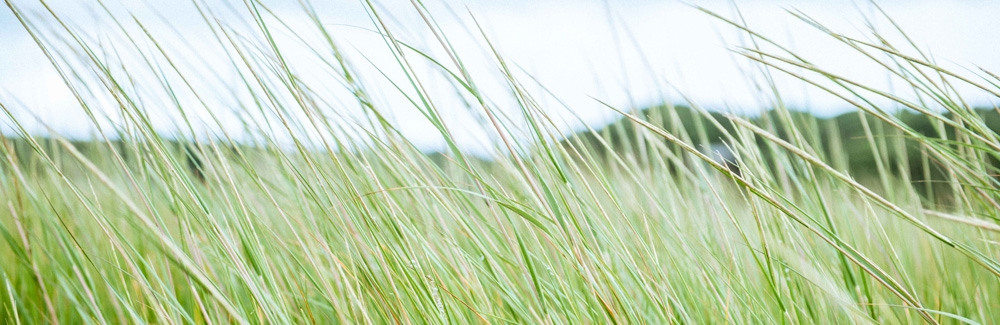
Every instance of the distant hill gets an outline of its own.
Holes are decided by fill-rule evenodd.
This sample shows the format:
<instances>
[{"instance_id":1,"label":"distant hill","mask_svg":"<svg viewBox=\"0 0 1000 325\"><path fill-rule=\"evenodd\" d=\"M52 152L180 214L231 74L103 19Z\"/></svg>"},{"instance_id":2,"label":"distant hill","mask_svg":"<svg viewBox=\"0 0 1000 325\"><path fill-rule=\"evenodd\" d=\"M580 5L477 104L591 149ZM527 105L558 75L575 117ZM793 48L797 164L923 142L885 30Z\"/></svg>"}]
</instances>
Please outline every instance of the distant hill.
<instances>
[{"instance_id":1,"label":"distant hill","mask_svg":"<svg viewBox=\"0 0 1000 325\"><path fill-rule=\"evenodd\" d=\"M792 122L806 137L806 141L828 162L835 168L848 171L856 177L870 176L877 172L876 160L871 147L871 141L866 137L861 115L856 112L851 112L832 117L819 117L807 112L789 111ZM725 148L726 133L734 134L734 126L723 114L715 112L701 113L687 106L676 105L651 107L639 111L638 116L702 148ZM909 178L915 182L942 180L945 174L934 162L925 162L916 143L903 137L902 133L883 121L867 115L867 122L878 147L883 150L888 158L887 170L899 176L901 165L908 170ZM579 132L568 137L564 142L579 140L594 153L605 156L608 149L599 142L598 137L603 138L611 149L619 153L630 153L637 160L642 160L637 155L635 123L623 118L595 130L596 134L589 131ZM941 131L953 140L954 130L951 126L937 129L928 116L915 112L904 111L895 115L905 124L924 136L941 137ZM788 140L789 133L778 112L772 109L749 120ZM984 109L976 111L993 132L1000 132L1000 112ZM995 159L991 159L992 166L1000 166ZM757 142L766 148L765 143L758 138ZM666 143L668 147L677 148L671 144ZM950 113L943 116L950 118Z\"/></svg>"}]
</instances>

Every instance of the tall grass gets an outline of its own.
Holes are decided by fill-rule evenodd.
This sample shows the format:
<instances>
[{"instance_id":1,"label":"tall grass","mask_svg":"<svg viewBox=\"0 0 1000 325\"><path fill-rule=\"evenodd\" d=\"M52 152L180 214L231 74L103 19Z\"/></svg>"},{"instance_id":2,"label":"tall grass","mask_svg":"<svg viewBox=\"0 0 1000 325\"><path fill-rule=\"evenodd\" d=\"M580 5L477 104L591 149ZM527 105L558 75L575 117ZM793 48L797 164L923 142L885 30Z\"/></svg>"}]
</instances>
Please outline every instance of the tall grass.
<instances>
[{"instance_id":1,"label":"tall grass","mask_svg":"<svg viewBox=\"0 0 1000 325\"><path fill-rule=\"evenodd\" d=\"M905 81L919 101L847 79L812 64L735 20L715 15L745 33L754 45L736 50L768 75L786 74L826 91L858 109L878 165L874 178L858 179L836 162L851 158L828 148L840 146L810 121L796 120L778 99L774 108L779 118L762 122L732 115L725 119L736 127L724 135L738 163L738 173L703 150L703 127L721 123L696 104L698 131L631 114L631 108L607 106L632 122L628 141L613 146L595 129L596 144L565 134L499 53L483 38L519 107L511 113L488 100L448 39L422 3L413 3L444 54L436 57L397 40L378 7L368 3L372 19L397 62L407 78L396 85L445 138L448 152L435 161L401 135L387 108L379 107L310 4L302 6L313 27L328 42L311 46L368 118L343 122L317 94L320 85L304 84L272 36L275 30L295 33L259 1L247 1L242 12L255 29L255 35L240 35L198 2L203 17L242 75L234 88L252 90L254 97L239 108L249 116L271 116L271 125L247 118L242 125L257 143L242 142L211 115L219 127L215 138L195 138L196 117L187 114L178 127L193 130L166 136L154 129L146 96L130 76L151 73L163 93L211 96L195 86L154 35L122 32L146 60L127 66L58 15L29 16L9 0L7 4L59 72L101 132L94 142L71 142L54 131L46 137L32 136L7 102L0 104L17 136L3 139L0 229L0 318L9 323L197 323L884 323L997 323L1000 319L998 232L998 136L954 90L958 83L997 96L1000 80L990 73L977 77L941 68L912 44L892 45L874 31L870 42L836 33L801 13L791 13ZM412 65L429 61L446 74L497 139L494 160L482 160L462 152L447 121ZM946 171L947 202L916 189L902 170L934 168ZM885 100L921 113L942 131L934 137L915 132L879 103ZM123 119L109 126L92 91L111 98ZM909 146L918 146L923 166L911 166L890 157L906 153ZM280 143L276 133L290 134L290 145ZM180 113L197 110L177 103Z\"/></svg>"}]
</instances>

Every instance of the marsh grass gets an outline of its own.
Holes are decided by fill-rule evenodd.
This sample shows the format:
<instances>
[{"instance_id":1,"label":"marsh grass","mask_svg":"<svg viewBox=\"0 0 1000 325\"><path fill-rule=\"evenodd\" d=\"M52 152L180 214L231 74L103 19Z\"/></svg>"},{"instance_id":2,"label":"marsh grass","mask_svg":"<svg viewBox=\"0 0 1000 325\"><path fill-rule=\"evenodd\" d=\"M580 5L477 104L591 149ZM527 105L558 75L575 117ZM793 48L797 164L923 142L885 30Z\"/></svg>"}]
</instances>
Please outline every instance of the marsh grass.
<instances>
[{"instance_id":1,"label":"marsh grass","mask_svg":"<svg viewBox=\"0 0 1000 325\"><path fill-rule=\"evenodd\" d=\"M352 124L330 122L335 113L298 79L271 34L286 25L259 2L247 1L245 11L257 34L240 35L199 6L217 41L231 50L232 65L240 66L242 85L257 95L241 109L270 114L293 141L285 146L252 120L243 121L246 129L262 136L256 145L241 142L225 130L210 140L164 135L154 130L141 93L130 87L129 72L152 71L163 91L199 94L152 34L129 34L137 52L157 59L118 72L115 59L55 14L31 19L9 0L9 7L57 67L97 126L105 125L87 91L97 90L114 99L124 119L93 142L71 143L54 132L44 138L31 136L6 103L0 103L18 136L3 139L0 181L4 217L0 221L0 318L15 324L74 323L564 323L996 323L1000 320L997 181L998 135L952 89L957 82L997 96L1000 81L987 72L982 80L941 68L914 47L859 40L828 30L802 13L790 13L874 61L909 84L921 101L913 101L841 77L809 63L734 20L715 16L746 32L757 45L735 50L768 73L790 75L834 95L858 109L877 167L873 177L857 179L837 162L847 161L831 134L819 134L814 121L795 121L779 99L771 121L713 116L693 102L695 130L633 115L629 109L606 105L631 122L623 143L610 144L606 131L588 130L595 142L562 133L497 51L483 38L519 107L513 112L497 109L482 93L457 52L422 4L413 3L445 54L437 58L397 40L374 5L369 4L372 20L396 59L407 78L397 85L447 141L447 152L434 160L416 148L374 102L333 38L313 47L370 119ZM498 140L494 160L481 160L462 152L412 63L427 60L446 73ZM722 134L741 168L737 174L701 150L706 125L720 125L722 119L733 126ZM889 170L944 169L950 196L946 203L936 202L933 193L919 192L905 174ZM878 96L919 113L944 132L931 136L915 132L872 100ZM908 146L918 146L922 165L885 166ZM330 33L306 2L303 10L321 36ZM87 64L83 67L66 64L68 57ZM189 167L196 154L200 173Z\"/></svg>"}]
</instances>

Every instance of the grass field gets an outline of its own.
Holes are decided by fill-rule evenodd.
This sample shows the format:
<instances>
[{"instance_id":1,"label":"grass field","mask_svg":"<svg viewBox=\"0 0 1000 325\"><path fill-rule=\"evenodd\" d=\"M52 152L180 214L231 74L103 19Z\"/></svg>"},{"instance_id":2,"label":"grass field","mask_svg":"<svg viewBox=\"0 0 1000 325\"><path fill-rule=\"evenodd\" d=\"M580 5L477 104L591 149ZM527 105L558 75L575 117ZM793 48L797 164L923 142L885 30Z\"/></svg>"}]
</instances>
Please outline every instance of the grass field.
<instances>
[{"instance_id":1,"label":"grass field","mask_svg":"<svg viewBox=\"0 0 1000 325\"><path fill-rule=\"evenodd\" d=\"M293 142L282 146L261 127L245 122L248 132L261 135L256 143L241 142L222 131L210 141L156 133L128 71L173 71L171 66L128 66L123 75L94 42L56 17L26 16L8 1L8 5L56 64L68 58L86 63L87 69L59 65L67 84L77 90L94 89L115 99L124 121L110 127L95 113L91 124L105 126L106 138L72 142L54 134L32 137L7 103L0 104L16 134L5 137L0 148L0 319L10 324L196 324L261 323L362 324L403 323L647 324L770 323L1000 323L1000 172L1000 136L983 116L997 113L973 108L952 90L959 84L997 97L1000 81L990 72L947 71L910 44L868 42L827 30L804 15L800 18L906 81L919 101L843 78L801 59L747 28L747 36L773 50L737 49L737 53L773 74L789 74L839 97L859 113L853 138L865 144L861 153L837 140L844 127L817 127L818 119L791 111L778 100L766 119L709 113L692 102L682 123L673 106L634 116L631 108L607 106L623 115L622 126L565 136L497 53L495 59L520 107L511 113L487 102L458 54L448 49L447 34L428 18L427 29L440 36L444 57L427 56L379 30L404 71L414 60L430 60L446 73L498 138L494 160L464 154L417 76L399 85L444 137L449 150L432 158L400 135L384 108L375 105L334 42L315 45L370 119L356 125L331 122L329 109L284 61L281 48L271 41L266 9L251 0L246 15L258 25L261 43L233 42L226 25L204 17L219 32L214 36L246 55L232 57L243 73L243 86L261 95L241 109L277 116ZM736 161L724 163L701 147L722 138ZM152 81L167 94L189 86L183 74L179 83ZM872 160L863 174L849 163L863 153ZM876 98L907 109L906 118L877 104ZM78 109L96 111L99 103L81 94ZM167 61L166 53L136 45L136 50ZM913 120L937 132L916 132ZM133 35L154 44L156 35ZM383 19L372 6L373 23Z\"/></svg>"}]
</instances>

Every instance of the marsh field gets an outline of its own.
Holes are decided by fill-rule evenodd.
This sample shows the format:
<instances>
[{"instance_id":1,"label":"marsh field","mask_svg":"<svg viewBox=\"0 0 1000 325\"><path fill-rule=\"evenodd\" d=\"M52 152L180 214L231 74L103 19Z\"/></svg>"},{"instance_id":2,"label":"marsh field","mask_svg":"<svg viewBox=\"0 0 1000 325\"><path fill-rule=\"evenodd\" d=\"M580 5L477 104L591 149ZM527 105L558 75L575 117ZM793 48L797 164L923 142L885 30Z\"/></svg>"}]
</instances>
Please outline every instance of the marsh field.
<instances>
[{"instance_id":1,"label":"marsh field","mask_svg":"<svg viewBox=\"0 0 1000 325\"><path fill-rule=\"evenodd\" d=\"M433 52L396 39L379 6L367 2L370 21L396 65L381 67L405 72L390 89L370 89L352 62L307 1L301 3L306 21L284 22L255 0L232 4L252 28L238 32L206 8L196 18L213 31L199 36L224 46L239 77L220 90L195 86L202 75L189 74L154 33L121 28L132 48L113 48L51 11L29 12L8 0L5 6L32 37L74 95L73 110L82 111L96 130L90 138L62 136L57 128L35 133L14 101L0 102L4 130L0 155L0 324L691 324L1000 323L1000 115L997 107L967 101L955 88L971 89L997 101L1000 97L1000 78L990 70L944 68L900 28L850 37L801 12L787 12L841 46L863 56L906 86L886 90L830 72L731 16L703 10L750 40L731 51L767 75L782 75L836 97L851 112L823 118L785 104L767 77L757 88L772 106L754 114L735 114L680 98L648 106L620 106L592 97L616 117L612 122L566 129L537 97L544 96L475 24L464 31L443 29L420 0L408 4L435 37ZM464 104L490 136L492 146L486 154L464 151L449 119L426 81L410 71L417 62L433 67ZM297 36L299 31L328 36L309 47L336 84L310 84L289 61L273 35ZM414 115L430 123L445 145L426 151L400 132L407 124L373 99L379 91L403 93ZM448 40L455 33L475 34L493 61L494 74L476 75ZM228 109L248 118L232 123L214 115L210 97L229 91L248 94ZM181 117L169 135L154 126L160 104ZM509 105L499 105L479 87L485 77L504 86ZM350 96L332 104L321 95L327 87L348 89ZM107 13L113 25L143 25L143 20ZM334 106L352 106L361 114L341 114Z\"/></svg>"}]
</instances>

